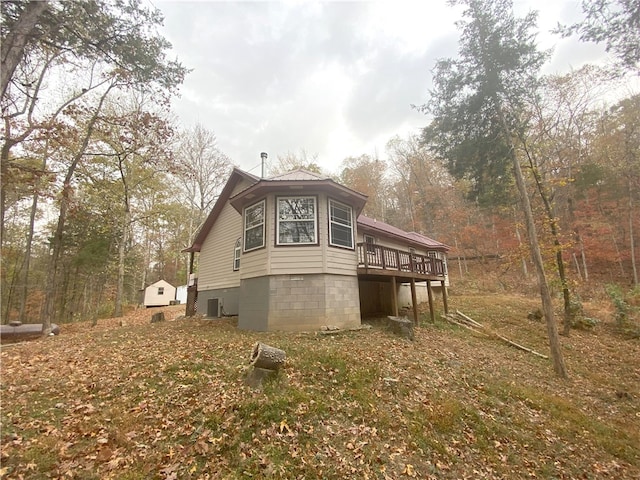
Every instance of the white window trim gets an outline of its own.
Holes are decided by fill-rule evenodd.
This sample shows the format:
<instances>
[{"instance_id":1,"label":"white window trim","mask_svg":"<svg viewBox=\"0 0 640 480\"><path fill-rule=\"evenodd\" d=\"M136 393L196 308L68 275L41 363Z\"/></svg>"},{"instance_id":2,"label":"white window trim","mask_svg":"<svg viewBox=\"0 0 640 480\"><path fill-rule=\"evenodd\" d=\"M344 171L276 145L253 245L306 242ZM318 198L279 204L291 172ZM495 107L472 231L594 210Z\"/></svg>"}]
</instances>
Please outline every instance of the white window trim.
<instances>
[{"instance_id":1,"label":"white window trim","mask_svg":"<svg viewBox=\"0 0 640 480\"><path fill-rule=\"evenodd\" d=\"M276 197L276 231L275 238L277 246L288 246L311 245L318 245L318 205L317 196L299 195L297 196L284 196ZM281 200L286 200L288 199L309 199L313 200L314 206L314 216L313 220L314 232L314 237L312 242L280 242L280 224L281 222L279 208ZM298 220L302 222L311 222L311 220ZM297 221L295 220L281 220L284 222Z\"/></svg>"},{"instance_id":2,"label":"white window trim","mask_svg":"<svg viewBox=\"0 0 640 480\"><path fill-rule=\"evenodd\" d=\"M262 248L265 246L265 234L266 212L266 203L264 199L245 208L243 217L243 224L244 252L247 252ZM246 248L247 242L246 243L247 225L247 218L246 211L256 207L261 204L263 213L262 218L262 222L251 226L250 228L255 228L262 225L262 243L253 247L248 249Z\"/></svg>"},{"instance_id":3,"label":"white window trim","mask_svg":"<svg viewBox=\"0 0 640 480\"><path fill-rule=\"evenodd\" d=\"M234 246L233 267L233 271L238 271L240 268L240 261L242 246L242 238L238 238Z\"/></svg>"},{"instance_id":4,"label":"white window trim","mask_svg":"<svg viewBox=\"0 0 640 480\"><path fill-rule=\"evenodd\" d=\"M328 204L329 232L329 244L336 247L350 249L354 249L354 231L353 212L353 208L350 206L332 199L329 199ZM332 231L333 233L332 226L334 224L339 225L343 227L348 227L351 233L350 236L350 245L343 245L338 243L334 243L333 238ZM347 225L341 222L333 220L331 213L332 208L332 204L340 207L344 209L349 211L349 224Z\"/></svg>"}]
</instances>

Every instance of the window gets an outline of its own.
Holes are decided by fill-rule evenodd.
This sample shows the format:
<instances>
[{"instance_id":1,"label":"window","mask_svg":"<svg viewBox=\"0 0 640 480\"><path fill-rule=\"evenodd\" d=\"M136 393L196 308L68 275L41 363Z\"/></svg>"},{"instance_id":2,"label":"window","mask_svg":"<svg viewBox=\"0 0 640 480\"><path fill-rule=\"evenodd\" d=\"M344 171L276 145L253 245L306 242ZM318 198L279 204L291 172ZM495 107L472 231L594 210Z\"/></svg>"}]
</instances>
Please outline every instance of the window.
<instances>
[{"instance_id":1,"label":"window","mask_svg":"<svg viewBox=\"0 0 640 480\"><path fill-rule=\"evenodd\" d=\"M375 242L375 237L365 234L364 237L364 241L366 245L367 252L374 253L375 251L375 246L374 248Z\"/></svg>"},{"instance_id":2,"label":"window","mask_svg":"<svg viewBox=\"0 0 640 480\"><path fill-rule=\"evenodd\" d=\"M158 295L163 295L164 293L164 287L158 287Z\"/></svg>"},{"instance_id":3,"label":"window","mask_svg":"<svg viewBox=\"0 0 640 480\"><path fill-rule=\"evenodd\" d=\"M234 248L234 252L233 269L235 271L239 270L240 266L241 246L241 238L238 238L235 244Z\"/></svg>"},{"instance_id":4,"label":"window","mask_svg":"<svg viewBox=\"0 0 640 480\"><path fill-rule=\"evenodd\" d=\"M306 244L317 244L316 197L279 197L277 200L277 228L276 241L277 245Z\"/></svg>"},{"instance_id":5,"label":"window","mask_svg":"<svg viewBox=\"0 0 640 480\"><path fill-rule=\"evenodd\" d=\"M264 247L265 227L265 202L264 200L246 208L244 218L244 250L245 252Z\"/></svg>"},{"instance_id":6,"label":"window","mask_svg":"<svg viewBox=\"0 0 640 480\"><path fill-rule=\"evenodd\" d=\"M353 233L352 212L352 208L346 205L330 200L329 201L329 230L330 236L329 241L330 245L342 247L353 248Z\"/></svg>"}]
</instances>

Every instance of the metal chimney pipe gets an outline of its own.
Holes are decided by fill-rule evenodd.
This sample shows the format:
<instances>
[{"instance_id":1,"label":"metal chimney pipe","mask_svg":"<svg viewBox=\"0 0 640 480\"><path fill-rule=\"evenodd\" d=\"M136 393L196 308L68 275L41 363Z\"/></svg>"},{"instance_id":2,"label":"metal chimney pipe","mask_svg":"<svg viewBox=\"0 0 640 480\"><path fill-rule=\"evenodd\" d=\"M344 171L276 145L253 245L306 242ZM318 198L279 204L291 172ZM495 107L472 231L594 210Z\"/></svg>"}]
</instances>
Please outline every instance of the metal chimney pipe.
<instances>
[{"instance_id":1,"label":"metal chimney pipe","mask_svg":"<svg viewBox=\"0 0 640 480\"><path fill-rule=\"evenodd\" d=\"M260 157L261 155L262 165L262 169L261 178L265 178L265 165L268 154L265 152L261 152Z\"/></svg>"}]
</instances>

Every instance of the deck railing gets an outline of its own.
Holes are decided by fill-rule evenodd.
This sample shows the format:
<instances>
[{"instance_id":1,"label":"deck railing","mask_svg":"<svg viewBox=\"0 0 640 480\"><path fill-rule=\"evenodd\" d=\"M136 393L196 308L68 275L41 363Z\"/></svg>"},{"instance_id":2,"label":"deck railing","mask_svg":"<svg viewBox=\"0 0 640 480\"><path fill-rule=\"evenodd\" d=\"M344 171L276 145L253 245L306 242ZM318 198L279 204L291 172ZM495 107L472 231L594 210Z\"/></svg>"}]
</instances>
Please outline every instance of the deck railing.
<instances>
[{"instance_id":1,"label":"deck railing","mask_svg":"<svg viewBox=\"0 0 640 480\"><path fill-rule=\"evenodd\" d=\"M412 273L424 275L433 275L443 277L445 276L445 267L442 259L432 257L409 252L369 243L357 243L358 257L358 268L373 269L394 270L405 273Z\"/></svg>"}]
</instances>

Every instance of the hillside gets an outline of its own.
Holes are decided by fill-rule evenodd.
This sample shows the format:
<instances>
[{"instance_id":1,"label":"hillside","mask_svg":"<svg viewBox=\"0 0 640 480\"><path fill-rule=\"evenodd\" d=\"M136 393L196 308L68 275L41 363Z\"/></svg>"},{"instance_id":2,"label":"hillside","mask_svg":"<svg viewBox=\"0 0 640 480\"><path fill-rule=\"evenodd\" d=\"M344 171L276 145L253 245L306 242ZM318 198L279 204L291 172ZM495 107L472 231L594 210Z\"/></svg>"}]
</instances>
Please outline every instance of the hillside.
<instances>
[{"instance_id":1,"label":"hillside","mask_svg":"<svg viewBox=\"0 0 640 480\"><path fill-rule=\"evenodd\" d=\"M335 478L640 478L640 342L619 337L611 328L611 312L602 306L585 304L589 314L603 321L591 332L575 331L562 341L571 380L556 380L550 362L442 321L418 327L414 343L400 338L380 327L335 335L238 332L231 319L210 321L177 319L184 307L139 310L122 319L101 320L94 328L88 322L64 325L60 336L2 348L2 478L76 478L80 479ZM527 313L538 305L536 299L512 295L451 295L450 304L508 337L546 354L545 325L527 320ZM244 386L249 356L256 340L284 349L288 356L285 369L260 392ZM150 325L150 314L163 309L169 321Z\"/></svg>"}]
</instances>

